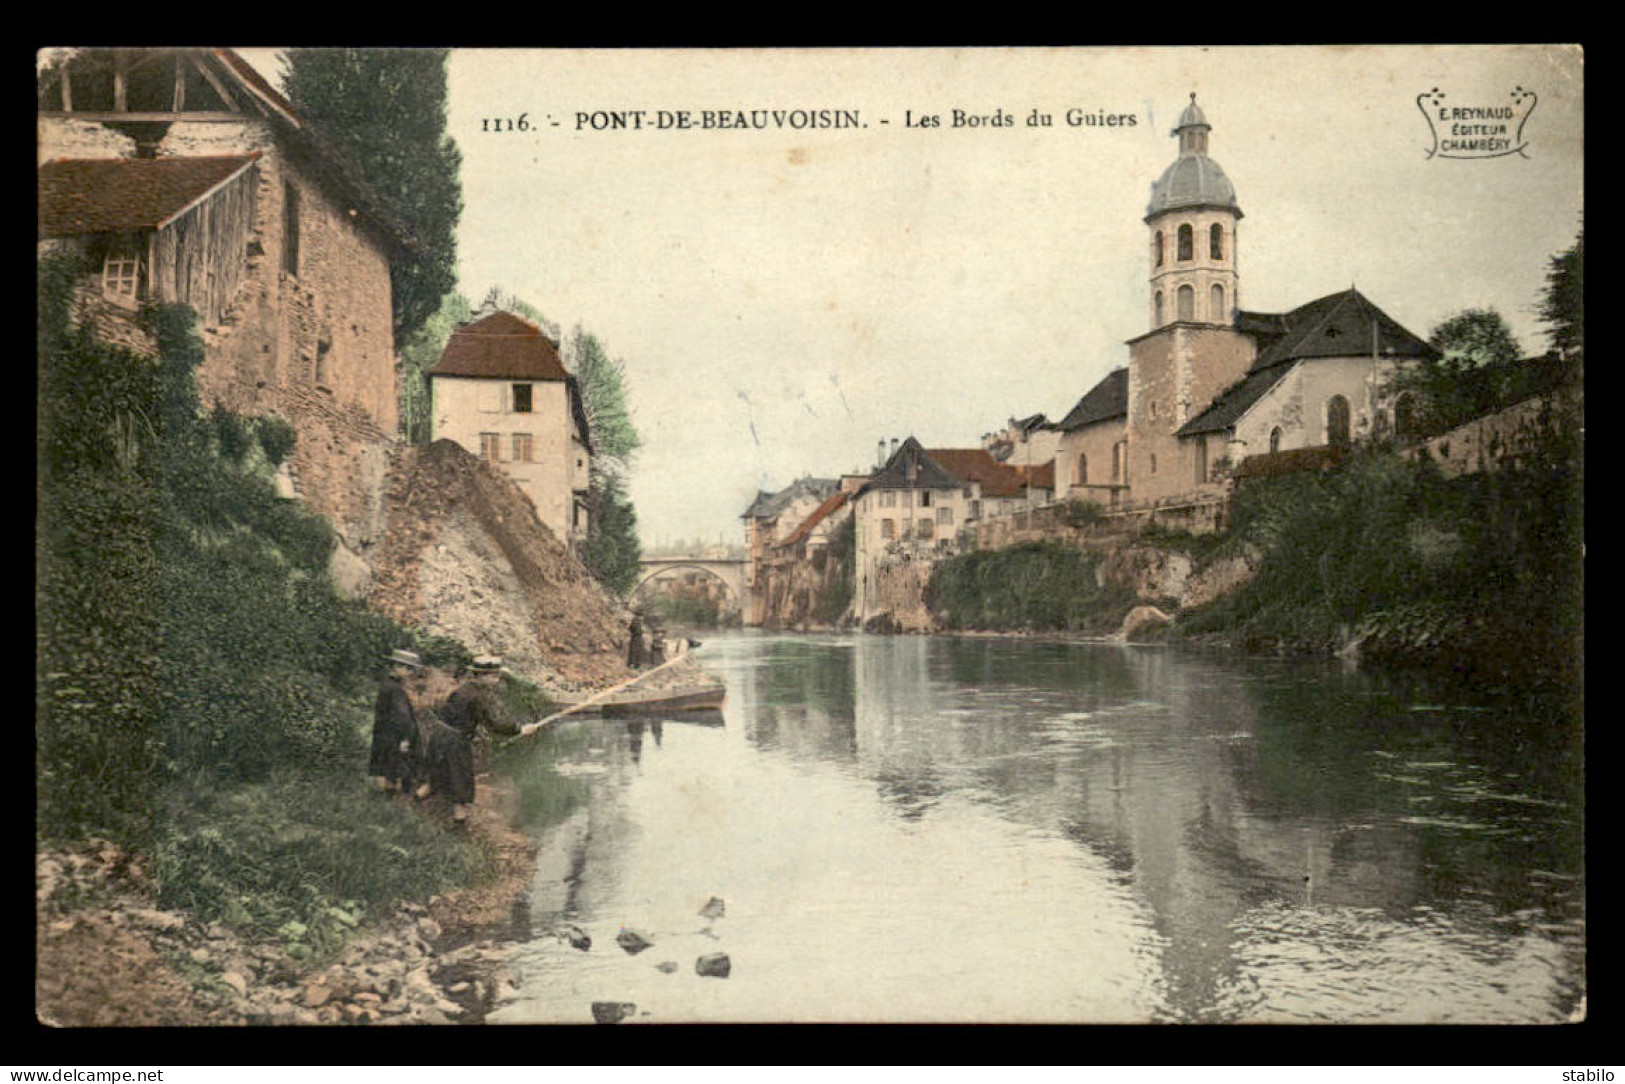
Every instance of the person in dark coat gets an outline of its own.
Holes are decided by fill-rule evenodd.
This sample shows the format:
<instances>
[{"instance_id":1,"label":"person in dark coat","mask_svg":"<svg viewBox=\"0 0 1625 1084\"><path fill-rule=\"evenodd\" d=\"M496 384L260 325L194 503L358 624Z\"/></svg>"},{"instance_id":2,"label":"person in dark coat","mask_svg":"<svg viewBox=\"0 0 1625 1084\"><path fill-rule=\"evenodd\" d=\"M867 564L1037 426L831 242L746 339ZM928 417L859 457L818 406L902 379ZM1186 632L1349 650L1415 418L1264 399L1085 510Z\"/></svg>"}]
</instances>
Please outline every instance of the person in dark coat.
<instances>
[{"instance_id":1,"label":"person in dark coat","mask_svg":"<svg viewBox=\"0 0 1625 1084\"><path fill-rule=\"evenodd\" d=\"M427 756L430 787L452 802L454 820L464 822L475 796L475 749L483 733L517 734L519 727L496 697L504 666L500 657L486 655L474 658L468 677L449 697L440 712L441 720L429 728Z\"/></svg>"},{"instance_id":2,"label":"person in dark coat","mask_svg":"<svg viewBox=\"0 0 1625 1084\"><path fill-rule=\"evenodd\" d=\"M388 673L381 679L375 705L375 713L368 772L374 777L380 790L388 791L405 789L412 775L412 753L418 730L411 702L404 683L410 675L423 669L421 659L414 651L396 650L388 658Z\"/></svg>"},{"instance_id":3,"label":"person in dark coat","mask_svg":"<svg viewBox=\"0 0 1625 1084\"><path fill-rule=\"evenodd\" d=\"M630 625L627 664L630 669L640 669L644 662L643 628L639 617L634 614Z\"/></svg>"}]
</instances>

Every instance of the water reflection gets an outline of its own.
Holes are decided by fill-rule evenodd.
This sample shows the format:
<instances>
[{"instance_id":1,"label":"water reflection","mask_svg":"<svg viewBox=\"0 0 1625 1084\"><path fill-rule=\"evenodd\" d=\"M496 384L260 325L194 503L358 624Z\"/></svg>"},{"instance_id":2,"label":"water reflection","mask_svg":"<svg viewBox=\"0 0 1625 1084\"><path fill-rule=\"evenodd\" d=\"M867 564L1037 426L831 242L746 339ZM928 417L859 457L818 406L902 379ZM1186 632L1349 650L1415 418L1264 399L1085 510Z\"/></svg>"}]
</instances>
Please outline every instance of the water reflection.
<instances>
[{"instance_id":1,"label":"water reflection","mask_svg":"<svg viewBox=\"0 0 1625 1084\"><path fill-rule=\"evenodd\" d=\"M576 761L592 769L586 825L557 835L558 850L582 849L582 889L554 913L588 921L660 908L674 896L704 899L726 880L752 918L733 927L774 992L752 986L750 997L690 989L656 1014L659 1019L1560 1021L1583 992L1584 913L1579 722L1558 703L1480 694L1322 667L1193 656L1163 649L915 637L742 636L707 641L703 660L731 686L724 730L668 726L646 747L642 724L595 722ZM515 1019L553 1019L584 965L543 953ZM689 916L670 910L668 920L688 937Z\"/></svg>"}]
</instances>

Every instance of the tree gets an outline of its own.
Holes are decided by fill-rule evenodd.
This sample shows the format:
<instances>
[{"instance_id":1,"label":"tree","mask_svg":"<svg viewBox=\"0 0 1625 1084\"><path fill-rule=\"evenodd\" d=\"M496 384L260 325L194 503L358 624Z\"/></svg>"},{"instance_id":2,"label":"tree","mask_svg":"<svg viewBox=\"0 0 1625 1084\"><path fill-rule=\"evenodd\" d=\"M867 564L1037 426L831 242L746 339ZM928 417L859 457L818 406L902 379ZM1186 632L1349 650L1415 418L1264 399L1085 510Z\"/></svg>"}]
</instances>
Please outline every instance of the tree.
<instances>
[{"instance_id":1,"label":"tree","mask_svg":"<svg viewBox=\"0 0 1625 1084\"><path fill-rule=\"evenodd\" d=\"M1492 309L1468 309L1448 318L1436 326L1430 334L1429 341L1447 359L1462 359L1477 368L1507 364L1518 360L1523 351L1500 314Z\"/></svg>"},{"instance_id":2,"label":"tree","mask_svg":"<svg viewBox=\"0 0 1625 1084\"><path fill-rule=\"evenodd\" d=\"M1583 361L1584 330L1583 253L1583 228L1573 246L1565 252L1551 258L1546 279L1547 286L1539 308L1539 314L1548 328L1547 334L1549 345L1563 357Z\"/></svg>"},{"instance_id":3,"label":"tree","mask_svg":"<svg viewBox=\"0 0 1625 1084\"><path fill-rule=\"evenodd\" d=\"M396 339L401 342L420 329L439 308L443 297L455 287L456 227L461 214L460 152L446 131L447 85L445 49L303 49L286 50L284 91L298 113L313 124L344 153L362 180L396 210L422 246L415 258L394 260L391 265Z\"/></svg>"},{"instance_id":4,"label":"tree","mask_svg":"<svg viewBox=\"0 0 1625 1084\"><path fill-rule=\"evenodd\" d=\"M1439 355L1406 368L1396 375L1390 391L1397 397L1409 394L1418 402L1417 422L1421 431L1406 435L1437 434L1490 412L1517 397L1528 381L1518 342L1499 313L1492 309L1467 309L1435 325L1428 339Z\"/></svg>"}]
</instances>

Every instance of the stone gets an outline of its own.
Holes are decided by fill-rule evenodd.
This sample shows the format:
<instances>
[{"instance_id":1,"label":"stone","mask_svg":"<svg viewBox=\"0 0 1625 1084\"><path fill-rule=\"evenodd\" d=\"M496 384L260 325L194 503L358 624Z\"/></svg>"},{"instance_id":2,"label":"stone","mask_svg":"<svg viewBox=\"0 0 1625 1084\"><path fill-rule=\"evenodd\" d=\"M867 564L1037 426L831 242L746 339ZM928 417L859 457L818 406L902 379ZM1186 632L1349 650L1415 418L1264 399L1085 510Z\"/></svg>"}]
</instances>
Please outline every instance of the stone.
<instances>
[{"instance_id":1,"label":"stone","mask_svg":"<svg viewBox=\"0 0 1625 1084\"><path fill-rule=\"evenodd\" d=\"M332 996L333 991L323 984L313 983L305 986L301 999L305 1007L314 1009L324 1006Z\"/></svg>"},{"instance_id":2,"label":"stone","mask_svg":"<svg viewBox=\"0 0 1625 1084\"><path fill-rule=\"evenodd\" d=\"M593 940L586 932L575 926L565 926L557 932L559 936L574 948L583 951L589 951Z\"/></svg>"},{"instance_id":3,"label":"stone","mask_svg":"<svg viewBox=\"0 0 1625 1084\"><path fill-rule=\"evenodd\" d=\"M695 966L696 972L699 976L726 978L731 974L731 962L729 956L725 953L706 954L698 958Z\"/></svg>"},{"instance_id":4,"label":"stone","mask_svg":"<svg viewBox=\"0 0 1625 1084\"><path fill-rule=\"evenodd\" d=\"M417 930L424 940L432 942L438 939L442 934L443 930L439 923L427 916L419 920L417 924Z\"/></svg>"},{"instance_id":5,"label":"stone","mask_svg":"<svg viewBox=\"0 0 1625 1084\"><path fill-rule=\"evenodd\" d=\"M471 984L467 981L461 981L451 985L447 988L450 993L460 993L471 989Z\"/></svg>"},{"instance_id":6,"label":"stone","mask_svg":"<svg viewBox=\"0 0 1625 1084\"><path fill-rule=\"evenodd\" d=\"M671 974L676 972L680 966L676 961L666 960L656 965L656 969L666 974Z\"/></svg>"},{"instance_id":7,"label":"stone","mask_svg":"<svg viewBox=\"0 0 1625 1084\"><path fill-rule=\"evenodd\" d=\"M1136 606L1127 614L1122 625L1121 634L1126 640L1143 642L1156 638L1164 628L1172 623L1172 618L1158 608L1151 606Z\"/></svg>"},{"instance_id":8,"label":"stone","mask_svg":"<svg viewBox=\"0 0 1625 1084\"><path fill-rule=\"evenodd\" d=\"M653 942L646 935L634 929L623 927L617 936L616 941L628 954L635 955L652 946Z\"/></svg>"},{"instance_id":9,"label":"stone","mask_svg":"<svg viewBox=\"0 0 1625 1084\"><path fill-rule=\"evenodd\" d=\"M246 978L237 971L228 970L222 973L220 977L221 982L230 988L240 996L247 996L248 983Z\"/></svg>"},{"instance_id":10,"label":"stone","mask_svg":"<svg viewBox=\"0 0 1625 1084\"><path fill-rule=\"evenodd\" d=\"M366 1005L377 1005L383 1003L383 998L379 993L369 990L363 990L353 995L353 1001L359 1004Z\"/></svg>"},{"instance_id":11,"label":"stone","mask_svg":"<svg viewBox=\"0 0 1625 1084\"><path fill-rule=\"evenodd\" d=\"M591 1008L595 1022L602 1024L614 1024L620 1022L637 1011L635 1003L619 1002L593 1002Z\"/></svg>"},{"instance_id":12,"label":"stone","mask_svg":"<svg viewBox=\"0 0 1625 1084\"><path fill-rule=\"evenodd\" d=\"M708 903L697 913L702 917L714 920L725 916L725 902L721 898L712 896Z\"/></svg>"}]
</instances>

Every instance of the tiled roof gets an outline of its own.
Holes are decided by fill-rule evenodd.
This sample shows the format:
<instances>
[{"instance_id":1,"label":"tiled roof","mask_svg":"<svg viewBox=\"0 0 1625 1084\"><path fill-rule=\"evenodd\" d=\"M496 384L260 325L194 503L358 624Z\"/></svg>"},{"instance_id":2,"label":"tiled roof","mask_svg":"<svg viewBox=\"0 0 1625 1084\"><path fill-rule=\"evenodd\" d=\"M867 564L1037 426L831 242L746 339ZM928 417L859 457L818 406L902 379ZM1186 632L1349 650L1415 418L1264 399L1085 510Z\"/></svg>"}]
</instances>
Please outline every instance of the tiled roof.
<instances>
[{"instance_id":1,"label":"tiled roof","mask_svg":"<svg viewBox=\"0 0 1625 1084\"><path fill-rule=\"evenodd\" d=\"M1069 432L1094 423L1120 417L1126 417L1128 400L1128 369L1124 367L1111 372L1084 395L1066 416L1054 427L1062 431Z\"/></svg>"},{"instance_id":2,"label":"tiled roof","mask_svg":"<svg viewBox=\"0 0 1625 1084\"><path fill-rule=\"evenodd\" d=\"M39 218L38 225L40 237L59 237L156 228L250 166L259 155L238 156L95 159L57 159L41 165L38 172Z\"/></svg>"},{"instance_id":3,"label":"tiled roof","mask_svg":"<svg viewBox=\"0 0 1625 1084\"><path fill-rule=\"evenodd\" d=\"M1288 361L1306 358L1367 356L1432 357L1437 353L1429 344L1404 328L1355 290L1351 289L1317 299L1278 317L1284 333L1256 357L1250 369L1257 372Z\"/></svg>"},{"instance_id":4,"label":"tiled roof","mask_svg":"<svg viewBox=\"0 0 1625 1084\"><path fill-rule=\"evenodd\" d=\"M839 481L832 479L826 479L804 476L783 489L772 493L761 491L741 518L770 518L778 515L799 496L808 495L824 500L839 488Z\"/></svg>"},{"instance_id":5,"label":"tiled roof","mask_svg":"<svg viewBox=\"0 0 1625 1084\"><path fill-rule=\"evenodd\" d=\"M952 489L961 487L963 482L936 462L932 454L926 452L915 438L910 435L881 468L872 474L863 489L899 488L918 489Z\"/></svg>"},{"instance_id":6,"label":"tiled roof","mask_svg":"<svg viewBox=\"0 0 1625 1084\"><path fill-rule=\"evenodd\" d=\"M983 497L1017 497L1023 495L1028 484L1028 471L996 460L983 449L931 449L925 453L940 466L964 483L979 483Z\"/></svg>"},{"instance_id":7,"label":"tiled roof","mask_svg":"<svg viewBox=\"0 0 1625 1084\"><path fill-rule=\"evenodd\" d=\"M848 493L837 491L820 504L779 546L785 547L797 544L806 538L815 527L848 501Z\"/></svg>"},{"instance_id":8,"label":"tiled roof","mask_svg":"<svg viewBox=\"0 0 1625 1084\"><path fill-rule=\"evenodd\" d=\"M500 311L456 329L450 337L440 360L429 372L429 376L449 376L562 381L569 379L554 345L537 326L511 313Z\"/></svg>"},{"instance_id":9,"label":"tiled roof","mask_svg":"<svg viewBox=\"0 0 1625 1084\"><path fill-rule=\"evenodd\" d=\"M1042 464L1019 467L1014 468L1024 475L1025 484L1032 488L1052 490L1055 488L1054 473L1054 462L1052 460Z\"/></svg>"},{"instance_id":10,"label":"tiled roof","mask_svg":"<svg viewBox=\"0 0 1625 1084\"><path fill-rule=\"evenodd\" d=\"M1352 289L1315 300L1284 314L1246 313L1249 330L1256 329L1261 336L1275 336L1270 344L1255 358L1246 377L1222 394L1215 402L1179 429L1178 436L1228 430L1299 361L1319 358L1368 356L1418 358L1436 356L1434 348L1393 320L1357 291Z\"/></svg>"}]
</instances>

